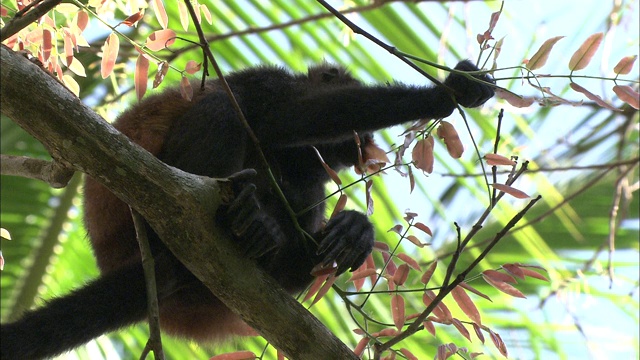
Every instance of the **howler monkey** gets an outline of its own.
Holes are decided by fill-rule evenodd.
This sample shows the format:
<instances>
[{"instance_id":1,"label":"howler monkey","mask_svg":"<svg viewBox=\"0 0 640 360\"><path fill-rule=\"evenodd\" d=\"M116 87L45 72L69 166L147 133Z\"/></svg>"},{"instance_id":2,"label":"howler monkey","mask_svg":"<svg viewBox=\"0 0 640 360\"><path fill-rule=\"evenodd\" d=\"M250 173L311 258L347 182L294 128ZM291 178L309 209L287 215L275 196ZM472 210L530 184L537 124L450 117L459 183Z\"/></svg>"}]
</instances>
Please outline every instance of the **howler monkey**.
<instances>
[{"instance_id":1,"label":"howler monkey","mask_svg":"<svg viewBox=\"0 0 640 360\"><path fill-rule=\"evenodd\" d=\"M315 264L337 262L339 273L359 267L372 250L375 231L364 214L344 210L324 224L325 207L320 204L298 217L299 225L317 240L318 246L308 244L295 228L281 201L274 193L256 153L256 149L236 115L227 95L217 80L212 80L189 102L174 88L145 99L121 115L113 125L121 132L166 163L191 173L218 178L231 176L245 169L256 169L257 174L237 182L237 198L214 219L232 232L245 256L253 258L289 292L300 291L312 281L310 272ZM337 170L358 163L358 149L352 131L359 133L362 147L372 142L372 131L421 118L439 118L449 116L456 106L449 89L459 104L468 107L480 106L495 93L490 86L453 73L443 82L449 88L408 86L399 84L365 86L341 68L323 64L309 69L308 74L293 74L279 67L256 67L228 75L227 80L266 157L279 185L292 209L298 212L324 199L324 185L329 179L313 148L318 150L328 165ZM135 232L128 207L94 179L87 177L85 184L85 223L101 273L100 277L68 295L51 300L41 308L27 312L20 320L1 326L0 359L36 359L60 354L103 334L143 320L147 314L145 284ZM216 340L230 335L246 333L248 327L177 261L147 225L156 264L161 326L168 333L201 341ZM455 68L464 71L477 71L472 63L463 60ZM489 77L476 76L488 83Z\"/></svg>"}]
</instances>

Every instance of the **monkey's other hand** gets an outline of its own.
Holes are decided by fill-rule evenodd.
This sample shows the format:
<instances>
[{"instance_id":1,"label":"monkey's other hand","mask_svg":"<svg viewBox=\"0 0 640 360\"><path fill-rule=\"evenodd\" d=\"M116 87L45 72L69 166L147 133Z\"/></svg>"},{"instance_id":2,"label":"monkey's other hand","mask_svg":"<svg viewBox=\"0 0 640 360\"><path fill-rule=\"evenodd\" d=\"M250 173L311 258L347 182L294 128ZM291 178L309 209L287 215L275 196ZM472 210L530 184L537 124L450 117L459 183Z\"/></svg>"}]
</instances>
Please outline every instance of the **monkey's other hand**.
<instances>
[{"instance_id":1,"label":"monkey's other hand","mask_svg":"<svg viewBox=\"0 0 640 360\"><path fill-rule=\"evenodd\" d=\"M493 88L486 84L472 80L460 74L451 73L444 82L444 84L453 89L458 103L465 107L476 107L482 105L495 94ZM459 62L454 69L467 72L479 70L474 64L467 60ZM496 82L488 75L474 75L474 77L488 83L493 84Z\"/></svg>"},{"instance_id":2,"label":"monkey's other hand","mask_svg":"<svg viewBox=\"0 0 640 360\"><path fill-rule=\"evenodd\" d=\"M323 265L328 265L335 261L338 265L336 276L348 270L352 271L361 266L373 249L374 241L374 230L372 225L364 214L354 211L342 211L330 220L325 228L321 231L321 240L318 247L317 253Z\"/></svg>"},{"instance_id":3,"label":"monkey's other hand","mask_svg":"<svg viewBox=\"0 0 640 360\"><path fill-rule=\"evenodd\" d=\"M280 248L285 242L285 237L278 224L274 219L262 211L260 204L255 194L256 186L251 183L234 183L234 188L239 190L235 198L223 212L221 221L223 225L228 226L232 232L239 240L238 245L245 256L256 259ZM239 179L246 180L244 174L234 179ZM252 177L249 172L248 177Z\"/></svg>"}]
</instances>

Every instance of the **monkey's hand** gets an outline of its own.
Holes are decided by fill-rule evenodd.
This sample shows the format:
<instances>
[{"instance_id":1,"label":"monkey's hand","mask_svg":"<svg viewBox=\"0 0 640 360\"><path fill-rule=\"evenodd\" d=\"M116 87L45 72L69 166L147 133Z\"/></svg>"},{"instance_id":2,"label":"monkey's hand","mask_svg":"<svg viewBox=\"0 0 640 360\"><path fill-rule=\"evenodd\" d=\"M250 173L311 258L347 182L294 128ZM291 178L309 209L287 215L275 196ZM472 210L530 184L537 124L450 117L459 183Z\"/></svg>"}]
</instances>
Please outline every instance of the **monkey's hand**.
<instances>
[{"instance_id":1,"label":"monkey's hand","mask_svg":"<svg viewBox=\"0 0 640 360\"><path fill-rule=\"evenodd\" d=\"M482 105L489 99L494 96L494 91L492 87L484 83L472 80L463 75L451 73L443 83L454 90L455 96L458 103L465 107L476 107ZM467 60L459 62L454 69L467 72L479 70L474 64ZM473 77L490 84L494 84L495 82L489 75L474 75Z\"/></svg>"},{"instance_id":2,"label":"monkey's hand","mask_svg":"<svg viewBox=\"0 0 640 360\"><path fill-rule=\"evenodd\" d=\"M255 175L255 171L251 169L246 169L229 177L233 183L234 191L236 195L234 199L226 208L222 210L221 219L222 224L229 227L232 232L239 240L239 246L244 255L252 259L257 259L275 250L275 251L285 243L285 236L277 222L271 217L261 210L261 206L255 194L256 190L256 186L248 181Z\"/></svg>"},{"instance_id":3,"label":"monkey's hand","mask_svg":"<svg viewBox=\"0 0 640 360\"><path fill-rule=\"evenodd\" d=\"M335 261L338 265L336 276L348 270L352 271L361 266L373 249L374 241L374 232L373 227L365 215L356 211L342 211L330 220L327 225L320 233L317 239L321 239L318 248L317 253L323 265L328 265Z\"/></svg>"}]
</instances>

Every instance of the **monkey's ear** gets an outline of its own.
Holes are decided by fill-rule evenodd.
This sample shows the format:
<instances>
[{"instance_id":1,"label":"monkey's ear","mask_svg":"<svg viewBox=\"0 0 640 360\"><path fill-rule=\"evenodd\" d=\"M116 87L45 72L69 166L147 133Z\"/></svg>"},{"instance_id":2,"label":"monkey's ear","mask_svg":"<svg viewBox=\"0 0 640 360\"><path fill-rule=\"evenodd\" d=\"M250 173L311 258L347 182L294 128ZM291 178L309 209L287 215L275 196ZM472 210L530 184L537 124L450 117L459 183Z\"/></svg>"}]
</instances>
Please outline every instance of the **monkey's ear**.
<instances>
[{"instance_id":1,"label":"monkey's ear","mask_svg":"<svg viewBox=\"0 0 640 360\"><path fill-rule=\"evenodd\" d=\"M329 68L322 72L321 76L323 82L330 82L338 77L340 72L338 68L332 67L333 68Z\"/></svg>"}]
</instances>

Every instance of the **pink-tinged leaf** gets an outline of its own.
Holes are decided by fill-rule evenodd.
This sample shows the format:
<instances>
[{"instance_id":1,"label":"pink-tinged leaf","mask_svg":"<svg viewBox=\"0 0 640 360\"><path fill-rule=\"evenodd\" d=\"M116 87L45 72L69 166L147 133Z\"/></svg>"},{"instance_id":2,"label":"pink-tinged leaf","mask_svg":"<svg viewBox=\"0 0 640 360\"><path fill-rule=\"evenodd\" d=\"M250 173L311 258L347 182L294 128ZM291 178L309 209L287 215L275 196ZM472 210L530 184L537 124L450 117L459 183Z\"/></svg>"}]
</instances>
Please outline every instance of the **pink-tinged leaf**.
<instances>
[{"instance_id":1,"label":"pink-tinged leaf","mask_svg":"<svg viewBox=\"0 0 640 360\"><path fill-rule=\"evenodd\" d=\"M437 261L434 261L428 268L423 274L421 277L421 282L426 285L428 284L433 274L437 267Z\"/></svg>"},{"instance_id":2,"label":"pink-tinged leaf","mask_svg":"<svg viewBox=\"0 0 640 360\"><path fill-rule=\"evenodd\" d=\"M106 40L105 44L103 48L103 52L101 64L101 75L103 79L107 78L112 72L118 55L119 49L119 39L116 33L111 33Z\"/></svg>"},{"instance_id":3,"label":"pink-tinged leaf","mask_svg":"<svg viewBox=\"0 0 640 360\"><path fill-rule=\"evenodd\" d=\"M368 337L363 337L365 338L361 338L357 345L354 349L353 351L354 353L357 357L361 357L363 354L370 340Z\"/></svg>"},{"instance_id":4,"label":"pink-tinged leaf","mask_svg":"<svg viewBox=\"0 0 640 360\"><path fill-rule=\"evenodd\" d=\"M206 5L202 4L200 6L200 10L205 17L206 21L210 24L212 24L212 16L209 10Z\"/></svg>"},{"instance_id":5,"label":"pink-tinged leaf","mask_svg":"<svg viewBox=\"0 0 640 360\"><path fill-rule=\"evenodd\" d=\"M448 321L452 320L452 316L447 306L443 302L439 302L433 310L433 314L441 320ZM428 307L431 303L436 297L436 294L431 290L426 290L423 295L423 301L424 305Z\"/></svg>"},{"instance_id":6,"label":"pink-tinged leaf","mask_svg":"<svg viewBox=\"0 0 640 360\"><path fill-rule=\"evenodd\" d=\"M548 59L550 52L555 44L561 39L565 36L558 36L549 39L545 41L537 51L526 64L526 67L531 70L535 70L540 68L545 65L545 64Z\"/></svg>"},{"instance_id":7,"label":"pink-tinged leaf","mask_svg":"<svg viewBox=\"0 0 640 360\"><path fill-rule=\"evenodd\" d=\"M500 291L512 296L522 298L526 298L521 292L514 287L510 285L505 282L500 281L490 277L483 274L484 280L492 286Z\"/></svg>"},{"instance_id":8,"label":"pink-tinged leaf","mask_svg":"<svg viewBox=\"0 0 640 360\"><path fill-rule=\"evenodd\" d=\"M363 153L362 155L364 163L360 163L360 167L365 168L367 172L372 174L381 171L385 164L390 163L390 161L385 151L379 147L378 148L377 144L372 140L366 143L362 149ZM358 141L359 143L359 137L357 137Z\"/></svg>"},{"instance_id":9,"label":"pink-tinged leaf","mask_svg":"<svg viewBox=\"0 0 640 360\"><path fill-rule=\"evenodd\" d=\"M423 324L424 328L433 336L435 337L436 335L436 330L435 326L432 321L427 320L423 322Z\"/></svg>"},{"instance_id":10,"label":"pink-tinged leaf","mask_svg":"<svg viewBox=\"0 0 640 360\"><path fill-rule=\"evenodd\" d=\"M401 254L397 254L397 257L408 265L412 268L418 271L422 271L417 261L410 256L404 253L399 253Z\"/></svg>"},{"instance_id":11,"label":"pink-tinged leaf","mask_svg":"<svg viewBox=\"0 0 640 360\"><path fill-rule=\"evenodd\" d=\"M249 351L238 351L236 352L235 352L224 354L214 356L209 359L210 360L253 360L257 358L257 357L253 352Z\"/></svg>"},{"instance_id":12,"label":"pink-tinged leaf","mask_svg":"<svg viewBox=\"0 0 640 360\"><path fill-rule=\"evenodd\" d=\"M391 301L391 310L394 322L394 324L398 330L401 330L404 325L405 317L405 310L404 299L401 295L397 294L392 296Z\"/></svg>"},{"instance_id":13,"label":"pink-tinged leaf","mask_svg":"<svg viewBox=\"0 0 640 360\"><path fill-rule=\"evenodd\" d=\"M496 87L495 92L497 97L502 99L506 101L511 105L518 108L525 108L531 106L535 102L535 98L531 97L526 97L517 95L511 92L506 91Z\"/></svg>"},{"instance_id":14,"label":"pink-tinged leaf","mask_svg":"<svg viewBox=\"0 0 640 360\"><path fill-rule=\"evenodd\" d=\"M335 171L329 167L329 165L325 162L318 149L314 146L312 148L314 149L319 160L325 171L335 183L336 183L339 187L342 183L339 177Z\"/></svg>"},{"instance_id":15,"label":"pink-tinged leaf","mask_svg":"<svg viewBox=\"0 0 640 360\"><path fill-rule=\"evenodd\" d=\"M138 100L141 100L147 90L148 80L149 60L142 55L138 55L135 67L134 78L134 84L136 93Z\"/></svg>"},{"instance_id":16,"label":"pink-tinged leaf","mask_svg":"<svg viewBox=\"0 0 640 360\"><path fill-rule=\"evenodd\" d=\"M8 17L8 10L3 6L1 7L0 8L0 17Z\"/></svg>"},{"instance_id":17,"label":"pink-tinged leaf","mask_svg":"<svg viewBox=\"0 0 640 360\"><path fill-rule=\"evenodd\" d=\"M303 304L305 302L315 295L317 292L322 286L328 277L329 275L327 274L325 275L317 276L316 278L309 288L309 289L305 295L304 299L302 300Z\"/></svg>"},{"instance_id":18,"label":"pink-tinged leaf","mask_svg":"<svg viewBox=\"0 0 640 360\"><path fill-rule=\"evenodd\" d=\"M485 343L485 339L481 328L478 324L474 323L472 325L476 334L476 335L480 341L484 344Z\"/></svg>"},{"instance_id":19,"label":"pink-tinged leaf","mask_svg":"<svg viewBox=\"0 0 640 360\"><path fill-rule=\"evenodd\" d=\"M406 221L410 223L412 221L419 215L415 212L405 211L405 216L402 218Z\"/></svg>"},{"instance_id":20,"label":"pink-tinged leaf","mask_svg":"<svg viewBox=\"0 0 640 360\"><path fill-rule=\"evenodd\" d=\"M52 33L51 31L47 29L43 29L42 32L42 49L43 63L46 63L49 59L53 45L52 44Z\"/></svg>"},{"instance_id":21,"label":"pink-tinged leaf","mask_svg":"<svg viewBox=\"0 0 640 360\"><path fill-rule=\"evenodd\" d=\"M516 198L522 199L529 198L530 196L522 191L514 188L510 186L502 184L492 184L492 186L496 189L512 196Z\"/></svg>"},{"instance_id":22,"label":"pink-tinged leaf","mask_svg":"<svg viewBox=\"0 0 640 360\"><path fill-rule=\"evenodd\" d=\"M331 288L335 281L336 281L337 277L331 274L325 283L318 291L315 297L310 306L312 306L324 297L326 294Z\"/></svg>"},{"instance_id":23,"label":"pink-tinged leaf","mask_svg":"<svg viewBox=\"0 0 640 360\"><path fill-rule=\"evenodd\" d=\"M285 353L283 353L279 350L278 349L276 353L277 357L277 360L285 360L286 358L284 354Z\"/></svg>"},{"instance_id":24,"label":"pink-tinged leaf","mask_svg":"<svg viewBox=\"0 0 640 360\"><path fill-rule=\"evenodd\" d=\"M389 253L390 249L387 243L376 241L374 243L374 249L379 251L382 252Z\"/></svg>"},{"instance_id":25,"label":"pink-tinged leaf","mask_svg":"<svg viewBox=\"0 0 640 360\"><path fill-rule=\"evenodd\" d=\"M167 29L168 21L168 17L163 3L162 0L153 0L154 10L154 11L156 18L163 29Z\"/></svg>"},{"instance_id":26,"label":"pink-tinged leaf","mask_svg":"<svg viewBox=\"0 0 640 360\"><path fill-rule=\"evenodd\" d=\"M385 268L386 273L393 277L397 269L397 267L395 263L392 259L390 254L388 253L381 253L383 257L384 262L386 265L386 270Z\"/></svg>"},{"instance_id":27,"label":"pink-tinged leaf","mask_svg":"<svg viewBox=\"0 0 640 360\"><path fill-rule=\"evenodd\" d=\"M398 235L402 235L403 227L403 226L399 224L397 225L396 225L387 231L388 232L394 232L398 234Z\"/></svg>"},{"instance_id":28,"label":"pink-tinged leaf","mask_svg":"<svg viewBox=\"0 0 640 360\"><path fill-rule=\"evenodd\" d=\"M495 26L496 26L501 14L501 11L497 11L497 12L492 13L490 19L489 27L488 31L491 32L494 30Z\"/></svg>"},{"instance_id":29,"label":"pink-tinged leaf","mask_svg":"<svg viewBox=\"0 0 640 360\"><path fill-rule=\"evenodd\" d=\"M514 264L505 264L501 266L505 271L514 277L522 280L526 279L524 273L520 267Z\"/></svg>"},{"instance_id":30,"label":"pink-tinged leaf","mask_svg":"<svg viewBox=\"0 0 640 360\"><path fill-rule=\"evenodd\" d=\"M178 6L180 22L182 27L184 31L187 31L190 22L190 18L186 6L183 1L178 1Z\"/></svg>"},{"instance_id":31,"label":"pink-tinged leaf","mask_svg":"<svg viewBox=\"0 0 640 360\"><path fill-rule=\"evenodd\" d=\"M588 65L599 46L603 38L604 33L600 32L592 35L587 38L576 52L572 56L569 63L569 68L571 71L575 71L583 69Z\"/></svg>"},{"instance_id":32,"label":"pink-tinged leaf","mask_svg":"<svg viewBox=\"0 0 640 360\"><path fill-rule=\"evenodd\" d=\"M88 14L84 11L79 11L74 17L74 18L73 22L80 31L81 32L85 30L89 22L89 18Z\"/></svg>"},{"instance_id":33,"label":"pink-tinged leaf","mask_svg":"<svg viewBox=\"0 0 640 360\"><path fill-rule=\"evenodd\" d=\"M167 29L156 31L149 35L147 39L145 44L150 50L154 51L158 51L163 49L171 45L175 42L176 35L174 31L170 29Z\"/></svg>"},{"instance_id":34,"label":"pink-tinged leaf","mask_svg":"<svg viewBox=\"0 0 640 360\"><path fill-rule=\"evenodd\" d=\"M388 328L381 330L382 331L372 333L372 335L374 338L383 337L394 337L400 334L401 333L397 330L392 328Z\"/></svg>"},{"instance_id":35,"label":"pink-tinged leaf","mask_svg":"<svg viewBox=\"0 0 640 360\"><path fill-rule=\"evenodd\" d=\"M138 12L129 16L123 21L120 23L129 27L133 27L139 20L143 18L143 14L144 15L142 11L138 11Z\"/></svg>"},{"instance_id":36,"label":"pink-tinged leaf","mask_svg":"<svg viewBox=\"0 0 640 360\"><path fill-rule=\"evenodd\" d=\"M413 174L412 169L409 165L407 168L409 181L410 185L410 194L412 193L415 187L415 178Z\"/></svg>"},{"instance_id":37,"label":"pink-tinged leaf","mask_svg":"<svg viewBox=\"0 0 640 360\"><path fill-rule=\"evenodd\" d=\"M630 87L631 86L616 85L613 88L613 90L620 99L632 107L636 109L640 109L640 94Z\"/></svg>"},{"instance_id":38,"label":"pink-tinged leaf","mask_svg":"<svg viewBox=\"0 0 640 360\"><path fill-rule=\"evenodd\" d=\"M485 155L484 158L489 166L505 165L512 166L516 165L516 163L512 160L511 159L501 155L495 154L490 153Z\"/></svg>"},{"instance_id":39,"label":"pink-tinged leaf","mask_svg":"<svg viewBox=\"0 0 640 360\"><path fill-rule=\"evenodd\" d=\"M193 60L189 60L186 65L185 68L185 70L187 73L192 75L201 69L201 63L197 63L197 62Z\"/></svg>"},{"instance_id":40,"label":"pink-tinged leaf","mask_svg":"<svg viewBox=\"0 0 640 360\"><path fill-rule=\"evenodd\" d=\"M583 87L577 84L578 83L571 82L570 87L575 91L579 92L583 94L589 99L595 102L600 106L607 109L615 111L621 111L604 101L601 97L594 94L589 91Z\"/></svg>"},{"instance_id":41,"label":"pink-tinged leaf","mask_svg":"<svg viewBox=\"0 0 640 360\"><path fill-rule=\"evenodd\" d=\"M634 56L627 56L621 59L618 63L614 68L614 73L621 75L625 75L630 73L636 60L638 56L636 55L632 55Z\"/></svg>"},{"instance_id":42,"label":"pink-tinged leaf","mask_svg":"<svg viewBox=\"0 0 640 360\"><path fill-rule=\"evenodd\" d=\"M331 215L330 218L332 218L342 211L346 205L348 198L346 194L341 194Z\"/></svg>"},{"instance_id":43,"label":"pink-tinged leaf","mask_svg":"<svg viewBox=\"0 0 640 360\"><path fill-rule=\"evenodd\" d=\"M69 66L73 60L73 48L74 50L73 42L71 37L67 35L63 37L65 58L67 66Z\"/></svg>"},{"instance_id":44,"label":"pink-tinged leaf","mask_svg":"<svg viewBox=\"0 0 640 360\"><path fill-rule=\"evenodd\" d=\"M400 286L404 285L408 277L409 272L410 268L407 264L401 264L398 268L393 277L393 281L395 285Z\"/></svg>"},{"instance_id":45,"label":"pink-tinged leaf","mask_svg":"<svg viewBox=\"0 0 640 360\"><path fill-rule=\"evenodd\" d=\"M437 135L444 141L447 150L451 157L457 159L461 157L464 151L464 147L459 137L457 132L451 123L446 121L442 121L437 131Z\"/></svg>"},{"instance_id":46,"label":"pink-tinged leaf","mask_svg":"<svg viewBox=\"0 0 640 360\"><path fill-rule=\"evenodd\" d=\"M414 355L407 349L406 348L402 348L401 350L400 348L400 353L401 353L409 360L418 360L418 358Z\"/></svg>"},{"instance_id":47,"label":"pink-tinged leaf","mask_svg":"<svg viewBox=\"0 0 640 360\"><path fill-rule=\"evenodd\" d=\"M153 88L157 88L163 81L168 71L169 67L169 66L168 62L164 61L159 64L158 65L158 69L154 79L153 86Z\"/></svg>"},{"instance_id":48,"label":"pink-tinged leaf","mask_svg":"<svg viewBox=\"0 0 640 360\"><path fill-rule=\"evenodd\" d=\"M366 181L365 191L367 208L367 216L371 216L374 212L374 201L371 192L372 192L373 180L372 181L371 179Z\"/></svg>"},{"instance_id":49,"label":"pink-tinged leaf","mask_svg":"<svg viewBox=\"0 0 640 360\"><path fill-rule=\"evenodd\" d=\"M189 80L186 76L182 76L180 84L180 90L182 98L188 101L191 101L193 97L193 90L191 84Z\"/></svg>"},{"instance_id":50,"label":"pink-tinged leaf","mask_svg":"<svg viewBox=\"0 0 640 360\"><path fill-rule=\"evenodd\" d=\"M458 285L461 287L491 302L493 301L488 297L488 296L476 289L471 286L465 282L462 282Z\"/></svg>"},{"instance_id":51,"label":"pink-tinged leaf","mask_svg":"<svg viewBox=\"0 0 640 360\"><path fill-rule=\"evenodd\" d=\"M365 269L363 270L357 270L359 271L353 273L352 276L346 281L349 282L354 281L366 278L366 277L374 275L378 275L376 269Z\"/></svg>"},{"instance_id":52,"label":"pink-tinged leaf","mask_svg":"<svg viewBox=\"0 0 640 360\"><path fill-rule=\"evenodd\" d=\"M489 277L493 280L501 282L516 283L518 283L517 282L514 277L502 272L494 270L486 270L482 272L483 276Z\"/></svg>"},{"instance_id":53,"label":"pink-tinged leaf","mask_svg":"<svg viewBox=\"0 0 640 360\"><path fill-rule=\"evenodd\" d=\"M470 341L471 341L470 334L469 332L460 321L460 320L454 318L453 320L452 318L452 323L454 326L459 332L462 335Z\"/></svg>"},{"instance_id":54,"label":"pink-tinged leaf","mask_svg":"<svg viewBox=\"0 0 640 360\"><path fill-rule=\"evenodd\" d=\"M469 355L471 359L475 359L480 356L484 355L484 353L480 352L471 352Z\"/></svg>"},{"instance_id":55,"label":"pink-tinged leaf","mask_svg":"<svg viewBox=\"0 0 640 360\"><path fill-rule=\"evenodd\" d=\"M481 324L481 317L477 308L473 302L464 289L457 285L451 292L453 298L460 308L472 321L476 323Z\"/></svg>"},{"instance_id":56,"label":"pink-tinged leaf","mask_svg":"<svg viewBox=\"0 0 640 360\"><path fill-rule=\"evenodd\" d=\"M432 136L430 136L425 139L420 139L415 145L412 151L412 160L415 167L424 171L429 174L433 172L434 158L433 149L434 145L434 141Z\"/></svg>"},{"instance_id":57,"label":"pink-tinged leaf","mask_svg":"<svg viewBox=\"0 0 640 360\"><path fill-rule=\"evenodd\" d=\"M490 336L495 346L506 359L508 356L508 352L506 346L500 336L500 335L490 330L489 331Z\"/></svg>"},{"instance_id":58,"label":"pink-tinged leaf","mask_svg":"<svg viewBox=\"0 0 640 360\"><path fill-rule=\"evenodd\" d=\"M525 268L521 268L521 270L525 276L526 276L549 282L549 279L543 275L537 272L530 269Z\"/></svg>"},{"instance_id":59,"label":"pink-tinged leaf","mask_svg":"<svg viewBox=\"0 0 640 360\"><path fill-rule=\"evenodd\" d=\"M333 263L327 264L321 264L323 263L318 264L312 268L311 273L312 276L316 277L333 274L337 269L337 265L336 261L331 262Z\"/></svg>"},{"instance_id":60,"label":"pink-tinged leaf","mask_svg":"<svg viewBox=\"0 0 640 360\"><path fill-rule=\"evenodd\" d=\"M417 237L413 235L410 235L405 238L415 245L421 248L422 248L429 245L428 243L422 243Z\"/></svg>"},{"instance_id":61,"label":"pink-tinged leaf","mask_svg":"<svg viewBox=\"0 0 640 360\"><path fill-rule=\"evenodd\" d=\"M413 226L422 231L430 236L433 236L431 229L426 225L420 222L416 222Z\"/></svg>"}]
</instances>

